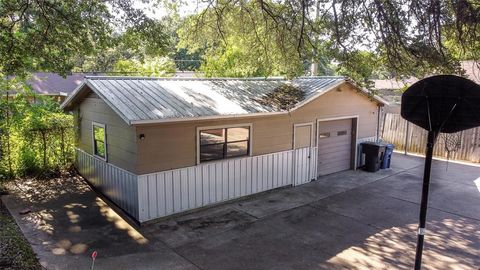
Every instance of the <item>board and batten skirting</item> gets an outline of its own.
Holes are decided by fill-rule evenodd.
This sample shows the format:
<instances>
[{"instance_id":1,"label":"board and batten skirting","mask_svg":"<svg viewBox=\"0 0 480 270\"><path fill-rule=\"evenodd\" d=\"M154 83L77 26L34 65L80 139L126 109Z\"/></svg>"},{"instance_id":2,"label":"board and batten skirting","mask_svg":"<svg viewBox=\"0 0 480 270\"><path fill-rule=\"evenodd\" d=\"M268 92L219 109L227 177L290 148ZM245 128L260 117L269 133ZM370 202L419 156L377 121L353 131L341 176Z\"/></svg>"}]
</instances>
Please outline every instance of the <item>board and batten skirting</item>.
<instances>
[{"instance_id":1,"label":"board and batten skirting","mask_svg":"<svg viewBox=\"0 0 480 270\"><path fill-rule=\"evenodd\" d=\"M141 222L210 205L277 188L290 185L300 185L311 181L315 176L315 168L311 167L311 159L316 157L316 146L256 156L239 158L206 163L195 166L138 176L140 214L139 218Z\"/></svg>"},{"instance_id":2,"label":"board and batten skirting","mask_svg":"<svg viewBox=\"0 0 480 270\"><path fill-rule=\"evenodd\" d=\"M138 220L139 216L138 191L138 176L128 171L108 163L101 159L93 156L80 149L77 148L76 155L76 167L79 173L93 186L131 216Z\"/></svg>"},{"instance_id":3,"label":"board and batten skirting","mask_svg":"<svg viewBox=\"0 0 480 270\"><path fill-rule=\"evenodd\" d=\"M78 148L76 166L81 175L97 189L121 208L140 222L144 222L166 216L226 201L285 186L305 184L316 178L316 169L317 147L307 147L257 156L252 156L205 163L189 167L147 174L136 175L97 158Z\"/></svg>"}]
</instances>

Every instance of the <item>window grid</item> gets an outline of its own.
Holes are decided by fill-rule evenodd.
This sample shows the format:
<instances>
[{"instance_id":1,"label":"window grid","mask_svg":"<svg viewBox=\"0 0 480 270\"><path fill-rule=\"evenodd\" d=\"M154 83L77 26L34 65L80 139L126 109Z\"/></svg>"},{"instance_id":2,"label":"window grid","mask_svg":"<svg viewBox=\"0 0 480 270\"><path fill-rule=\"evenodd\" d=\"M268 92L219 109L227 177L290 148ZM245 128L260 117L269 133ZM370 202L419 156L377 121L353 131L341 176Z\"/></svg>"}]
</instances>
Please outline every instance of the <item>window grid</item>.
<instances>
[{"instance_id":1,"label":"window grid","mask_svg":"<svg viewBox=\"0 0 480 270\"><path fill-rule=\"evenodd\" d=\"M93 123L92 127L93 145L93 153L94 155L106 160L106 155L107 151L106 146L106 131L105 126L101 124Z\"/></svg>"},{"instance_id":2,"label":"window grid","mask_svg":"<svg viewBox=\"0 0 480 270\"><path fill-rule=\"evenodd\" d=\"M250 127L248 126L241 126L243 127L217 128L223 130L224 138L223 137L223 142L213 143L202 143L200 138L200 162L219 160L237 157L248 156L250 152ZM218 158L202 158L202 147L208 146L212 146L215 145L223 145L222 150L222 156ZM229 141L228 138L228 130L230 129L234 129L236 128L243 128L248 130L247 137L247 139L243 140L239 140ZM247 144L245 154L229 156L228 151L228 145L234 144L237 143L242 143L242 142ZM202 130L200 131L200 135L210 130L216 130L214 129L209 129L207 130Z\"/></svg>"}]
</instances>

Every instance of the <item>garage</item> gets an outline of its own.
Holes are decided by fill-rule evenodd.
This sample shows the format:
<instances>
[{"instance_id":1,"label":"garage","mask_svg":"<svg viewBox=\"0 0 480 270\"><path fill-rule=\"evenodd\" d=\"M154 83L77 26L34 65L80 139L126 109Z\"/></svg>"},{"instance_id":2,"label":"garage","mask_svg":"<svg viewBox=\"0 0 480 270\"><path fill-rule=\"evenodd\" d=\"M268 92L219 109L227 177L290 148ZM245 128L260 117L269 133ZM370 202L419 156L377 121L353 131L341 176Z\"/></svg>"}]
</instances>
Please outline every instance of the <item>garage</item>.
<instances>
[{"instance_id":1,"label":"garage","mask_svg":"<svg viewBox=\"0 0 480 270\"><path fill-rule=\"evenodd\" d=\"M318 121L318 163L317 168L318 176L322 176L346 170L352 169L352 138L354 138L353 128L355 120L357 119L350 118L345 119L326 121Z\"/></svg>"}]
</instances>

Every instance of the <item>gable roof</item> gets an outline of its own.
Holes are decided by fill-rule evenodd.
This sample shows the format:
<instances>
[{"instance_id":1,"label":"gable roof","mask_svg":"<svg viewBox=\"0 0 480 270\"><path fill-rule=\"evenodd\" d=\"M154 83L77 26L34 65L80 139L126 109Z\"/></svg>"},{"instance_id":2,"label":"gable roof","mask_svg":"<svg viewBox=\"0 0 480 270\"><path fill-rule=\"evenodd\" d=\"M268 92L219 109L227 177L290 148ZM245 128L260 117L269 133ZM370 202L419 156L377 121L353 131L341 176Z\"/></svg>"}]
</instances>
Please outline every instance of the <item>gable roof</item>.
<instances>
[{"instance_id":1,"label":"gable roof","mask_svg":"<svg viewBox=\"0 0 480 270\"><path fill-rule=\"evenodd\" d=\"M62 108L67 109L80 100L89 88L97 94L129 124L140 124L212 118L236 117L248 115L263 115L283 113L287 112L266 105L262 105L259 101L265 94L273 92L277 87L286 84L291 84L303 90L305 94L303 100L297 104L290 112L300 107L317 97L333 89L346 81L345 77L303 77L292 80L286 80L282 78L220 79L176 78L122 77L87 77L83 83L62 103ZM374 96L375 101L380 104L387 104L384 100Z\"/></svg>"},{"instance_id":2,"label":"gable roof","mask_svg":"<svg viewBox=\"0 0 480 270\"><path fill-rule=\"evenodd\" d=\"M74 73L65 77L65 78L55 73L41 72L37 72L32 74L31 78L29 78L27 82L32 88L35 92L39 94L52 95L62 95L66 96L75 90L82 82L87 74L79 73Z\"/></svg>"}]
</instances>

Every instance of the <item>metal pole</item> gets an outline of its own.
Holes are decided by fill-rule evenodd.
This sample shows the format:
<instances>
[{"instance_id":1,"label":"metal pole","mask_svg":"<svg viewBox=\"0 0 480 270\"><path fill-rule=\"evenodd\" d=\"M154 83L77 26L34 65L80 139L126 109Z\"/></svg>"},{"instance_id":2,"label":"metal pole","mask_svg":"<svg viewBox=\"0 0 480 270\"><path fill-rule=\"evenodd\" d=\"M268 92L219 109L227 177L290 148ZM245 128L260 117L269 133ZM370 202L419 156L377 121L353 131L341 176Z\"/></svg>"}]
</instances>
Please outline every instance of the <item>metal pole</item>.
<instances>
[{"instance_id":1,"label":"metal pole","mask_svg":"<svg viewBox=\"0 0 480 270\"><path fill-rule=\"evenodd\" d=\"M408 145L409 129L409 123L407 120L406 129L405 144L404 143L405 147L404 154L407 155L407 150L409 146Z\"/></svg>"},{"instance_id":2,"label":"metal pole","mask_svg":"<svg viewBox=\"0 0 480 270\"><path fill-rule=\"evenodd\" d=\"M428 135L428 139L426 153L426 157L424 171L423 183L421 203L420 210L419 223L417 245L416 250L415 265L414 270L421 270L421 263L423 250L425 230L427 209L429 188L431 169L432 160L433 156L433 150L437 133L433 131L429 131Z\"/></svg>"},{"instance_id":3,"label":"metal pole","mask_svg":"<svg viewBox=\"0 0 480 270\"><path fill-rule=\"evenodd\" d=\"M378 108L377 117L377 123L376 138L376 142L379 142L380 140L380 128L381 112L381 106L379 105L376 107Z\"/></svg>"}]
</instances>

